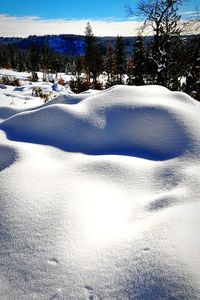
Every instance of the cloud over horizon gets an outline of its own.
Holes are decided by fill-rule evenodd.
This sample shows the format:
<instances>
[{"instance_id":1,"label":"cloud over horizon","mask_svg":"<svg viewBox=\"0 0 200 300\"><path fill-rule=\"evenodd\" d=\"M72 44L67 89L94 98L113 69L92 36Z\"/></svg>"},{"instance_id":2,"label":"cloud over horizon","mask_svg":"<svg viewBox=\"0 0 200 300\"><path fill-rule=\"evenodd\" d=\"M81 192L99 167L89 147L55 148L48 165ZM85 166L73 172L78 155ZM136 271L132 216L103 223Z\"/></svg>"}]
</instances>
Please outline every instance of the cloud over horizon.
<instances>
[{"instance_id":1,"label":"cloud over horizon","mask_svg":"<svg viewBox=\"0 0 200 300\"><path fill-rule=\"evenodd\" d=\"M7 37L27 37L30 35L60 34L77 34L84 35L85 27L88 20L91 24L93 29L93 33L97 36L115 36L119 35L126 36L132 36L137 35L143 23L143 22L134 20L120 21L109 18L102 20L96 20L82 19L78 20L58 19L43 19L35 16L21 17L17 17L1 14L0 17L0 36Z\"/></svg>"},{"instance_id":2,"label":"cloud over horizon","mask_svg":"<svg viewBox=\"0 0 200 300\"><path fill-rule=\"evenodd\" d=\"M140 21L130 18L126 20L118 20L113 17L107 18L102 20L88 19L43 19L39 17L35 16L31 16L17 17L4 14L0 14L0 37L27 37L30 35L45 35L52 34L56 35L61 34L73 34L84 35L85 28L88 21L91 23L93 30L94 35L99 36L115 36L119 35L124 36L136 36L141 29L144 21ZM200 34L199 22L191 19L188 24L189 24L188 29L190 33ZM146 27L144 34L147 35L152 35L153 33L151 27ZM192 15L195 11L190 11L182 13L184 15ZM182 20L180 24L183 24L184 20ZM186 34L188 33L184 30Z\"/></svg>"}]
</instances>

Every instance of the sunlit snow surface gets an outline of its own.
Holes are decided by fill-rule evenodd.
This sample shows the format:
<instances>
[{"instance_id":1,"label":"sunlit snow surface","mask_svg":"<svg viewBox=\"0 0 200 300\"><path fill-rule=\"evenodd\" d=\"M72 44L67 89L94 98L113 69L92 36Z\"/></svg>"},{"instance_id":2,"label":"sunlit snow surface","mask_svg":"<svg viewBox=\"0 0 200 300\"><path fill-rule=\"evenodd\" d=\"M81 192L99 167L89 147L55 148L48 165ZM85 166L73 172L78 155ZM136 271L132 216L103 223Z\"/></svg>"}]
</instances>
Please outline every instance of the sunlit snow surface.
<instances>
[{"instance_id":1,"label":"sunlit snow surface","mask_svg":"<svg viewBox=\"0 0 200 300\"><path fill-rule=\"evenodd\" d=\"M31 89L24 87L15 99L15 103L11 104L12 95L17 92L9 87L11 95L6 95L6 90L0 90L0 265L0 299L66 299L78 300L179 299L200 299L200 204L199 200L200 184L200 105L184 93L172 92L158 86L134 87L117 86L102 92L91 92L75 95L63 92L56 98L45 104L33 98L25 104L17 102Z\"/></svg>"}]
</instances>

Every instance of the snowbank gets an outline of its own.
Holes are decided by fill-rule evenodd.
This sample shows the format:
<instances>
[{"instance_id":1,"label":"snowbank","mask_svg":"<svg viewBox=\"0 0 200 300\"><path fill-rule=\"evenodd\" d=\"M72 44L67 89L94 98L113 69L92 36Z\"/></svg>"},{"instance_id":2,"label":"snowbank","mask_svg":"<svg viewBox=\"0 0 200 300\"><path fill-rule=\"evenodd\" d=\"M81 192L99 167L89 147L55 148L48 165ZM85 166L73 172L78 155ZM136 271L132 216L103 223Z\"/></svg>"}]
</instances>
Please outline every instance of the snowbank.
<instances>
[{"instance_id":1,"label":"snowbank","mask_svg":"<svg viewBox=\"0 0 200 300\"><path fill-rule=\"evenodd\" d=\"M0 253L0 295L2 299L126 299L200 299L200 255L199 220L200 206L199 202L200 182L200 138L199 103L183 93L171 92L164 88L156 86L135 87L117 86L103 92L75 95L63 94L43 105L13 112L11 107L0 107L0 117L2 121L0 125L0 177L1 185L0 198L0 236L1 240Z\"/></svg>"},{"instance_id":2,"label":"snowbank","mask_svg":"<svg viewBox=\"0 0 200 300\"><path fill-rule=\"evenodd\" d=\"M192 120L193 116L195 103L188 97L188 101L184 106L184 98L172 101L173 96L168 92L161 97L156 88L143 87L143 89L126 87L115 87L103 93L80 100L82 96L73 97L69 96L68 98L79 99L77 106L68 105L54 104L59 102L60 97L52 101L46 106L30 111L18 114L4 122L1 127L7 134L10 139L15 140L45 144L55 146L69 152L80 152L88 154L113 154L137 156L141 156L145 158L161 159L167 159L179 156L183 153L190 150L192 152L196 151L196 140L192 133L200 129L195 127L195 128L180 115L181 110L185 115ZM160 89L162 93L166 89ZM68 96L62 96L66 99Z\"/></svg>"}]
</instances>

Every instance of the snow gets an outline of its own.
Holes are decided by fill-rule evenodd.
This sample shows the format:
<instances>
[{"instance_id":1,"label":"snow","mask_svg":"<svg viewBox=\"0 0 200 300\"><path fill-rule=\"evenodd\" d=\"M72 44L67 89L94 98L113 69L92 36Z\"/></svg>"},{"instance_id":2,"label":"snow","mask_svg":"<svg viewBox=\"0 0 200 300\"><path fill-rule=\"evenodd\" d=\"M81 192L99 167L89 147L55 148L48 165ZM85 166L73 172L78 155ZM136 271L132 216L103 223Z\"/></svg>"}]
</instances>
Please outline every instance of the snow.
<instances>
[{"instance_id":1,"label":"snow","mask_svg":"<svg viewBox=\"0 0 200 300\"><path fill-rule=\"evenodd\" d=\"M0 69L0 76L6 76L13 77L17 78L21 80L26 80L31 74L32 73L24 72L20 72L9 69Z\"/></svg>"},{"instance_id":2,"label":"snow","mask_svg":"<svg viewBox=\"0 0 200 300\"><path fill-rule=\"evenodd\" d=\"M65 87L57 83L55 83L52 88L53 88L54 91L61 92L65 90Z\"/></svg>"},{"instance_id":3,"label":"snow","mask_svg":"<svg viewBox=\"0 0 200 300\"><path fill-rule=\"evenodd\" d=\"M96 91L75 95L65 91L57 92L56 97L45 104L41 101L33 104L36 98L27 101L26 105L19 102L25 97L31 97L31 88L27 85L14 90L10 87L0 90L0 185L0 240L0 299L71 299L77 300L124 299L200 299L200 255L199 220L200 206L199 202L200 182L200 108L199 103L183 93L170 91L163 87L155 86L132 87L128 86L116 86L104 91ZM38 83L41 87L51 90L52 86ZM10 106L13 97L16 103Z\"/></svg>"}]
</instances>

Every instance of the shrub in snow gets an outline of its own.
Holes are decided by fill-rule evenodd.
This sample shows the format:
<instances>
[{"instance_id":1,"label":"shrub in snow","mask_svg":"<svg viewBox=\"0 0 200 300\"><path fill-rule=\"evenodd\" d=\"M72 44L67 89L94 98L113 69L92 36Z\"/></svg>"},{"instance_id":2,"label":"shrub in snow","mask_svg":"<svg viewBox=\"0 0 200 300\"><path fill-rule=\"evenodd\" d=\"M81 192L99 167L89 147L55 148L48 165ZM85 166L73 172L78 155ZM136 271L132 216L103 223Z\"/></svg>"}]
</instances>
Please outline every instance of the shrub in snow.
<instances>
[{"instance_id":1,"label":"shrub in snow","mask_svg":"<svg viewBox=\"0 0 200 300\"><path fill-rule=\"evenodd\" d=\"M39 97L41 95L42 91L41 87L36 87L32 89L32 95L36 95L34 96Z\"/></svg>"},{"instance_id":2,"label":"shrub in snow","mask_svg":"<svg viewBox=\"0 0 200 300\"><path fill-rule=\"evenodd\" d=\"M95 82L97 83L94 83L93 88L96 90L103 90L103 83L99 82Z\"/></svg>"},{"instance_id":3,"label":"shrub in snow","mask_svg":"<svg viewBox=\"0 0 200 300\"><path fill-rule=\"evenodd\" d=\"M45 103L53 97L54 93L52 91L48 93L49 92L42 92L44 91L40 88L42 87L36 87L32 89L32 95L36 95L34 96L39 97L43 99L44 99L44 101Z\"/></svg>"},{"instance_id":4,"label":"shrub in snow","mask_svg":"<svg viewBox=\"0 0 200 300\"><path fill-rule=\"evenodd\" d=\"M76 79L74 79L72 78L69 84L71 90L75 93L80 93L85 91L89 89L89 82L83 80L83 78L79 76L77 76Z\"/></svg>"},{"instance_id":5,"label":"shrub in snow","mask_svg":"<svg viewBox=\"0 0 200 300\"><path fill-rule=\"evenodd\" d=\"M19 87L17 86L21 86L20 80L18 79L14 79L13 81L13 85Z\"/></svg>"},{"instance_id":6,"label":"shrub in snow","mask_svg":"<svg viewBox=\"0 0 200 300\"><path fill-rule=\"evenodd\" d=\"M29 80L33 82L37 82L38 80L38 76L36 72L32 72L32 74L29 78Z\"/></svg>"},{"instance_id":7,"label":"shrub in snow","mask_svg":"<svg viewBox=\"0 0 200 300\"><path fill-rule=\"evenodd\" d=\"M0 80L0 83L4 85L20 86L21 84L19 79L15 78L11 78L7 76L3 76Z\"/></svg>"},{"instance_id":8,"label":"shrub in snow","mask_svg":"<svg viewBox=\"0 0 200 300\"><path fill-rule=\"evenodd\" d=\"M64 79L61 78L58 82L59 85L65 86L66 82L65 83Z\"/></svg>"},{"instance_id":9,"label":"shrub in snow","mask_svg":"<svg viewBox=\"0 0 200 300\"><path fill-rule=\"evenodd\" d=\"M117 85L117 81L115 77L112 78L112 79L106 82L105 87L106 89L111 87Z\"/></svg>"},{"instance_id":10,"label":"shrub in snow","mask_svg":"<svg viewBox=\"0 0 200 300\"><path fill-rule=\"evenodd\" d=\"M40 95L41 98L44 99L44 103L48 102L54 94L52 91L48 93L43 93L43 91Z\"/></svg>"}]
</instances>

